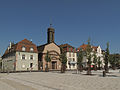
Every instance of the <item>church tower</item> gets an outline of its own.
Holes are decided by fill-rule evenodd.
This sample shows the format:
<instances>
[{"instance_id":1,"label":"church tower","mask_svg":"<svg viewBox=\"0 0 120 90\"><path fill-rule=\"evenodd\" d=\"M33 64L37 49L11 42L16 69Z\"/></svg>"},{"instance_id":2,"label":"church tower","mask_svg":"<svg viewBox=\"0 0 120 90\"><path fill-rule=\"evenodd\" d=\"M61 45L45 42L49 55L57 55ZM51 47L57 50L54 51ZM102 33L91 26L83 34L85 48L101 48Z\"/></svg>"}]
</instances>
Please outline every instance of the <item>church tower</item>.
<instances>
[{"instance_id":1,"label":"church tower","mask_svg":"<svg viewBox=\"0 0 120 90\"><path fill-rule=\"evenodd\" d=\"M50 43L54 43L54 35L55 31L54 28L51 27L52 24L51 23L49 29L48 27L47 36L47 41L48 39L47 43L49 44Z\"/></svg>"}]
</instances>

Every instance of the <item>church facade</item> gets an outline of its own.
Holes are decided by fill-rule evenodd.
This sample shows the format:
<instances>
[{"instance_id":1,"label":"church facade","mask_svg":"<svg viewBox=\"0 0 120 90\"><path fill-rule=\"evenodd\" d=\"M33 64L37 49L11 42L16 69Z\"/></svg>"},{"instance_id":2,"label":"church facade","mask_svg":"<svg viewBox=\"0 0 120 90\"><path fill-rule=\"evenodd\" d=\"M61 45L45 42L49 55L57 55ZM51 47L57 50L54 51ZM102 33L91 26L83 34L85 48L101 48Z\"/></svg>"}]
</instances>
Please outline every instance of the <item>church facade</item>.
<instances>
[{"instance_id":1,"label":"church facade","mask_svg":"<svg viewBox=\"0 0 120 90\"><path fill-rule=\"evenodd\" d=\"M59 59L60 57L60 48L54 41L54 36L55 32L54 28L50 27L49 27L47 31L47 43L43 45L41 45L37 47L38 51L38 70L43 70L44 71L46 67L47 61L46 63L45 57L47 52L49 52L49 53L51 60L52 61L48 62L48 66L49 70L60 70L61 68L61 63Z\"/></svg>"}]
</instances>

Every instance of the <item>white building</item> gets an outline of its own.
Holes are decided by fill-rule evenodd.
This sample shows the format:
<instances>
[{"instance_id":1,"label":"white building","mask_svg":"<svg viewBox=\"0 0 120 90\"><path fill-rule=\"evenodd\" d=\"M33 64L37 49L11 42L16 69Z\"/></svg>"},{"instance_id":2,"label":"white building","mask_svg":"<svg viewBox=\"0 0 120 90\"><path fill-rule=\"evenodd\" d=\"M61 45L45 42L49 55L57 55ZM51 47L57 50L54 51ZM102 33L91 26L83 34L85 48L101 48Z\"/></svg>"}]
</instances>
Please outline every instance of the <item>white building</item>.
<instances>
[{"instance_id":1,"label":"white building","mask_svg":"<svg viewBox=\"0 0 120 90\"><path fill-rule=\"evenodd\" d=\"M92 51L91 54L92 56L95 51L97 58L101 58L100 59L101 62L100 67L104 68L104 56L102 50L100 46L91 46L93 50L92 49L93 53ZM87 56L84 56L83 61L83 67L87 67L87 63L88 61L86 57ZM81 45L78 49L78 52L81 48L83 51L87 48L87 44L85 44ZM91 60L92 61L91 65L93 66L94 65L93 60L93 56ZM97 64L97 66L98 66L98 65Z\"/></svg>"},{"instance_id":2,"label":"white building","mask_svg":"<svg viewBox=\"0 0 120 90\"><path fill-rule=\"evenodd\" d=\"M7 49L2 57L3 61L2 66L3 71L23 71L34 70L38 70L38 55L37 46L30 41L26 39L23 40L15 44L10 43L10 45Z\"/></svg>"},{"instance_id":3,"label":"white building","mask_svg":"<svg viewBox=\"0 0 120 90\"><path fill-rule=\"evenodd\" d=\"M73 70L77 69L77 54L75 48L68 44L63 44L59 46L62 48L64 49L62 50L66 53L67 61L67 70Z\"/></svg>"}]
</instances>

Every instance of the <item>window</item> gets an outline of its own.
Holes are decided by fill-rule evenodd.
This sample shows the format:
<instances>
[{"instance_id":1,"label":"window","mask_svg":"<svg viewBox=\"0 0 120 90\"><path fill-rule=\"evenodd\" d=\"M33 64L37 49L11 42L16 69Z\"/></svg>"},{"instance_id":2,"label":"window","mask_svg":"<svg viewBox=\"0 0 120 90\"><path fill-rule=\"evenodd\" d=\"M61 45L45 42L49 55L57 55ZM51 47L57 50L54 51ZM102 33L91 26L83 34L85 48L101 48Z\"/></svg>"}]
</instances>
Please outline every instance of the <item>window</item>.
<instances>
[{"instance_id":1,"label":"window","mask_svg":"<svg viewBox=\"0 0 120 90\"><path fill-rule=\"evenodd\" d=\"M73 59L73 63L75 61L74 57Z\"/></svg>"},{"instance_id":2,"label":"window","mask_svg":"<svg viewBox=\"0 0 120 90\"><path fill-rule=\"evenodd\" d=\"M33 55L30 55L30 59L33 60Z\"/></svg>"},{"instance_id":3,"label":"window","mask_svg":"<svg viewBox=\"0 0 120 90\"><path fill-rule=\"evenodd\" d=\"M75 55L75 53L73 53L73 58Z\"/></svg>"},{"instance_id":4,"label":"window","mask_svg":"<svg viewBox=\"0 0 120 90\"><path fill-rule=\"evenodd\" d=\"M71 57L71 53L69 51L69 57Z\"/></svg>"},{"instance_id":5,"label":"window","mask_svg":"<svg viewBox=\"0 0 120 90\"><path fill-rule=\"evenodd\" d=\"M23 60L25 60L25 54L23 54L22 57Z\"/></svg>"},{"instance_id":6,"label":"window","mask_svg":"<svg viewBox=\"0 0 120 90\"><path fill-rule=\"evenodd\" d=\"M22 51L25 51L26 49L27 48L23 46L22 49Z\"/></svg>"},{"instance_id":7,"label":"window","mask_svg":"<svg viewBox=\"0 0 120 90\"><path fill-rule=\"evenodd\" d=\"M34 50L32 46L30 49L30 51L33 51Z\"/></svg>"}]
</instances>

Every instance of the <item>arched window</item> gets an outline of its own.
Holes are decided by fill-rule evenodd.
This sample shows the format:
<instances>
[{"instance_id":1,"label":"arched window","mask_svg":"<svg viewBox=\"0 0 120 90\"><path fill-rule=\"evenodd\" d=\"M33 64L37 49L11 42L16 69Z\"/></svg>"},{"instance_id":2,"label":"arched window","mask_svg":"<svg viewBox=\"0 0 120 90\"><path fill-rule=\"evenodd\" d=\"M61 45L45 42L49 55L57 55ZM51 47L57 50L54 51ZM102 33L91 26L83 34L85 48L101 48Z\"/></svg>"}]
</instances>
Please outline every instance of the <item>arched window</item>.
<instances>
[{"instance_id":1,"label":"arched window","mask_svg":"<svg viewBox=\"0 0 120 90\"><path fill-rule=\"evenodd\" d=\"M24 45L22 48L22 51L26 51L26 47Z\"/></svg>"}]
</instances>

